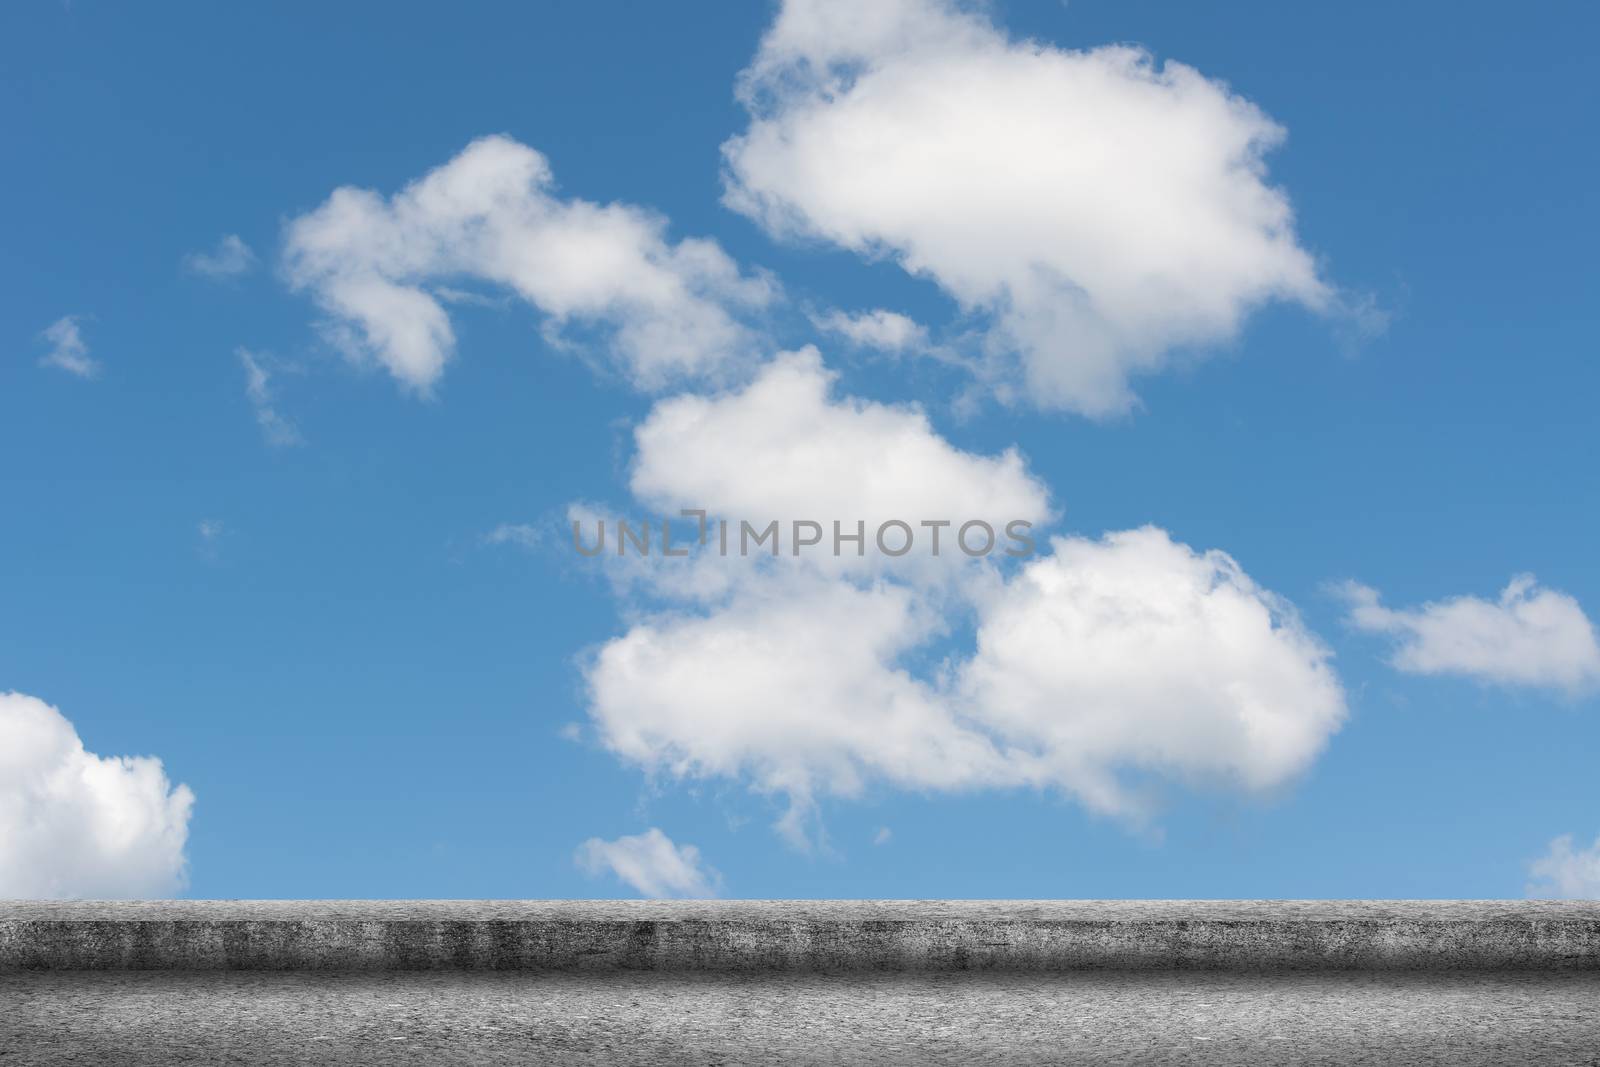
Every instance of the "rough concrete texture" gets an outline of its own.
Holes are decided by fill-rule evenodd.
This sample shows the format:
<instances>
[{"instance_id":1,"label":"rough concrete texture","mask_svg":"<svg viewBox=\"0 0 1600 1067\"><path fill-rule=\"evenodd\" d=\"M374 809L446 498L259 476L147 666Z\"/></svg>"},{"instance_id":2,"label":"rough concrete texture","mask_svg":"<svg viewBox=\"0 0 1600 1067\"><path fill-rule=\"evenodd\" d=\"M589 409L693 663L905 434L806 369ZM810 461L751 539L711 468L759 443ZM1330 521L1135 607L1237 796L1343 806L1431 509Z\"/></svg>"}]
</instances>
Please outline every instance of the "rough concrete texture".
<instances>
[{"instance_id":1,"label":"rough concrete texture","mask_svg":"<svg viewBox=\"0 0 1600 1067\"><path fill-rule=\"evenodd\" d=\"M0 903L0 969L375 971L429 970L642 971L748 974L1227 970L1271 972L1346 970L1456 972L1517 969L1547 971L1600 971L1600 904L1589 902L1291 901L1060 901L385 902L272 902L181 901L140 903Z\"/></svg>"},{"instance_id":2,"label":"rough concrete texture","mask_svg":"<svg viewBox=\"0 0 1600 1067\"><path fill-rule=\"evenodd\" d=\"M1591 972L1427 975L1386 972L1327 972L1267 976L1230 973L937 973L910 975L574 973L392 972L168 972L44 972L0 974L0 1064L30 1067L327 1064L399 1065L560 1064L1182 1064L1565 1065L1600 1064L1600 975Z\"/></svg>"}]
</instances>

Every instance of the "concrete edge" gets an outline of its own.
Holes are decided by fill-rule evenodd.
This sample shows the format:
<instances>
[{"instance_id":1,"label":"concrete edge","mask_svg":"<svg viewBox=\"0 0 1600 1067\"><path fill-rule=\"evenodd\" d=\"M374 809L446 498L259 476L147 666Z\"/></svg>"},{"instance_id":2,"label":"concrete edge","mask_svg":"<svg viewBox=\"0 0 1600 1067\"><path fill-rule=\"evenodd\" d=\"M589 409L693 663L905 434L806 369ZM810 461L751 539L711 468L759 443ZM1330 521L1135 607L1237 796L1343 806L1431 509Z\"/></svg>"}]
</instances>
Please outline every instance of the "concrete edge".
<instances>
[{"instance_id":1,"label":"concrete edge","mask_svg":"<svg viewBox=\"0 0 1600 1067\"><path fill-rule=\"evenodd\" d=\"M1600 970L1600 905L1592 902L1462 901L294 901L176 901L168 902L0 902L0 970L440 970L798 972L1072 971L1077 970L1383 971Z\"/></svg>"}]
</instances>

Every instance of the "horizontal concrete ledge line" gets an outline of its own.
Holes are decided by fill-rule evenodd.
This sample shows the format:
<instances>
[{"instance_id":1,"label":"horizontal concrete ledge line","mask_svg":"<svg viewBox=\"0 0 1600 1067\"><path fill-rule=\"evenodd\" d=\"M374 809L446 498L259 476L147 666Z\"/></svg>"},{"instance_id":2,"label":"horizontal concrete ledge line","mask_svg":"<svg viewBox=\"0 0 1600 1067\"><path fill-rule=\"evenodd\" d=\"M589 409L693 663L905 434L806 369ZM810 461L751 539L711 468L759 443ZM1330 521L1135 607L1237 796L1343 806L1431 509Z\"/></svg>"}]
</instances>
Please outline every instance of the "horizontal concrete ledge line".
<instances>
[{"instance_id":1,"label":"horizontal concrete ledge line","mask_svg":"<svg viewBox=\"0 0 1600 1067\"><path fill-rule=\"evenodd\" d=\"M778 972L1072 971L1077 970L1387 971L1600 970L1600 902L1529 901L280 901L0 902L0 970L471 970Z\"/></svg>"}]
</instances>

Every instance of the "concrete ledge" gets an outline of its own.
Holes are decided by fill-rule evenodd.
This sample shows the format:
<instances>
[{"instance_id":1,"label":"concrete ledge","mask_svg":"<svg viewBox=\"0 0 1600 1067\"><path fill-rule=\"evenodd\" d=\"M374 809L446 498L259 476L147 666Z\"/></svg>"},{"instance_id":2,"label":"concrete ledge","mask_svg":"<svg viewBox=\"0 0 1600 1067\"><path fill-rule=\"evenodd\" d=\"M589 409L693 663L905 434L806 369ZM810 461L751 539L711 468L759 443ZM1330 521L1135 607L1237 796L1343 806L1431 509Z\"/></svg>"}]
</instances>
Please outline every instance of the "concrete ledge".
<instances>
[{"instance_id":1,"label":"concrete ledge","mask_svg":"<svg viewBox=\"0 0 1600 1067\"><path fill-rule=\"evenodd\" d=\"M222 970L355 971L469 970L714 972L718 973L1175 971L1600 971L1600 903L1510 901L461 901L174 901L135 903L0 902L0 970Z\"/></svg>"}]
</instances>

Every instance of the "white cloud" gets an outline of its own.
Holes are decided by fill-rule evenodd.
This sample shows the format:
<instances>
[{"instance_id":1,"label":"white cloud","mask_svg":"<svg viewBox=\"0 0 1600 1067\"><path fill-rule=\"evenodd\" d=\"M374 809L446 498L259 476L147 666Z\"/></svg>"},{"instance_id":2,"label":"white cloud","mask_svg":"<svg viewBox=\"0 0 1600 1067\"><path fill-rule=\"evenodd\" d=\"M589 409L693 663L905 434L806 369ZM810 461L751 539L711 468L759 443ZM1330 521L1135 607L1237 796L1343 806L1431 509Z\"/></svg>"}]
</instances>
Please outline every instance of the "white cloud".
<instances>
[{"instance_id":1,"label":"white cloud","mask_svg":"<svg viewBox=\"0 0 1600 1067\"><path fill-rule=\"evenodd\" d=\"M246 395L254 411L257 422L267 443L281 447L303 444L303 439L297 427L277 410L270 384L271 376L262 359L241 346L235 351L246 374Z\"/></svg>"},{"instance_id":2,"label":"white cloud","mask_svg":"<svg viewBox=\"0 0 1600 1067\"><path fill-rule=\"evenodd\" d=\"M220 239L215 249L209 252L197 252L186 255L183 262L185 268L194 273L213 278L232 278L245 274L253 268L257 261L255 254L241 238L234 234L227 234Z\"/></svg>"},{"instance_id":3,"label":"white cloud","mask_svg":"<svg viewBox=\"0 0 1600 1067\"><path fill-rule=\"evenodd\" d=\"M94 378L100 370L100 363L90 357L88 347L81 334L77 316L69 315L61 318L42 331L40 337L51 345L50 351L40 360L41 365L55 367L81 378Z\"/></svg>"},{"instance_id":4,"label":"white cloud","mask_svg":"<svg viewBox=\"0 0 1600 1067\"><path fill-rule=\"evenodd\" d=\"M987 373L1003 396L1100 417L1125 411L1135 402L1128 379L1160 369L1174 352L1229 340L1253 307L1276 298L1324 309L1336 300L1295 236L1289 198L1267 182L1264 155L1284 138L1283 130L1251 103L1180 62L1157 65L1145 52L1120 45L1079 52L1008 38L984 17L949 0L887 0L867 7L851 0L786 0L739 85L751 125L724 145L727 203L779 236L817 237L866 256L892 258L910 272L931 279L966 311L988 315Z\"/></svg>"},{"instance_id":5,"label":"white cloud","mask_svg":"<svg viewBox=\"0 0 1600 1067\"><path fill-rule=\"evenodd\" d=\"M1220 552L1197 553L1154 528L1110 534L1104 540L1056 539L1049 551L1010 575L996 559L950 558L942 569L922 564L833 566L788 558L607 561L641 586L654 613L634 614L630 630L597 650L586 667L591 717L602 745L654 775L735 780L787 804L779 829L801 847L816 837L817 801L826 796L856 797L874 783L914 790L1045 787L1071 794L1093 809L1138 820L1151 808L1140 787L1152 777L1261 793L1304 771L1343 720L1345 703L1327 653L1279 598L1255 585L1233 560ZM634 496L656 508L703 507L715 514L783 517L1030 515L1047 515L1048 497L1015 453L984 457L955 449L916 411L830 396L832 380L812 351L783 356L742 392L662 400L637 431ZM960 649L961 626L976 624L976 648Z\"/></svg>"},{"instance_id":6,"label":"white cloud","mask_svg":"<svg viewBox=\"0 0 1600 1067\"><path fill-rule=\"evenodd\" d=\"M1496 602L1464 595L1406 610L1384 608L1376 590L1352 581L1341 588L1350 606L1348 622L1360 630L1391 635L1398 643L1390 661L1398 670L1429 675L1452 674L1505 685L1539 686L1578 692L1600 683L1600 647L1594 627L1573 596L1539 586L1531 574L1513 577Z\"/></svg>"},{"instance_id":7,"label":"white cloud","mask_svg":"<svg viewBox=\"0 0 1600 1067\"><path fill-rule=\"evenodd\" d=\"M924 327L905 315L884 309L875 309L871 311L852 313L836 310L814 318L813 323L820 329L841 336L856 346L896 353L922 348L928 344L927 332Z\"/></svg>"},{"instance_id":8,"label":"white cloud","mask_svg":"<svg viewBox=\"0 0 1600 1067\"><path fill-rule=\"evenodd\" d=\"M591 713L603 744L630 763L678 777L747 780L759 792L788 800L782 831L798 846L806 842L815 799L824 794L855 796L875 778L912 789L953 789L1008 778L1006 762L986 737L961 723L934 688L900 667L899 660L937 631L938 619L921 605L912 589L886 583L860 588L848 582L797 574L741 587L728 603L706 614L670 613L642 622L601 649L587 672Z\"/></svg>"},{"instance_id":9,"label":"white cloud","mask_svg":"<svg viewBox=\"0 0 1600 1067\"><path fill-rule=\"evenodd\" d=\"M889 827L884 826L879 828L873 838L873 845L880 846L888 844L892 839L892 832Z\"/></svg>"},{"instance_id":10,"label":"white cloud","mask_svg":"<svg viewBox=\"0 0 1600 1067\"><path fill-rule=\"evenodd\" d=\"M960 526L969 519L984 522L995 532L994 556L1013 550L1030 531L1012 523L1041 524L1051 516L1049 494L1014 449L991 456L963 452L938 435L921 409L834 396L835 376L810 346L776 356L744 387L711 395L687 394L661 400L635 431L636 452L630 475L630 491L649 510L642 516L618 515L589 503L569 506L568 520L579 524L584 548L593 549L602 520L607 528L607 551L595 564L617 588L700 602L717 601L736 588L773 577L771 571L812 571L835 575L911 575L942 586L987 580L984 568L959 551ZM686 509L706 510L709 550L693 552L690 560L666 560L660 555L659 520ZM621 517L635 530L647 520L656 532L654 556L616 555L616 522ZM764 560L740 557L741 524L747 520L756 535L776 521L779 554ZM796 524L815 524L799 532L821 543L794 556ZM880 529L891 552L910 534L910 549L902 556L887 555L875 546ZM693 520L674 533L675 551L697 538ZM718 520L727 523L729 556L718 554ZM971 532L969 543L980 548L985 536L980 527ZM841 538L839 555L832 553L836 521ZM862 551L843 539L861 535Z\"/></svg>"},{"instance_id":11,"label":"white cloud","mask_svg":"<svg viewBox=\"0 0 1600 1067\"><path fill-rule=\"evenodd\" d=\"M991 601L981 606L976 655L962 667L956 690L972 716L1012 748L1034 753L1045 777L1096 809L1114 812L1138 808L1138 801L1119 780L1119 772L1152 772L1182 780L1231 785L1250 792L1273 789L1307 768L1345 718L1344 697L1324 646L1303 628L1290 604L1255 584L1231 557L1219 551L1197 552L1154 527L1107 534L1101 541L1058 537L1049 555L1032 562Z\"/></svg>"},{"instance_id":12,"label":"white cloud","mask_svg":"<svg viewBox=\"0 0 1600 1067\"><path fill-rule=\"evenodd\" d=\"M1600 899L1600 837L1586 849L1574 849L1572 835L1562 835L1551 842L1546 854L1530 865L1529 875L1538 881L1530 883L1526 891L1529 897L1571 899Z\"/></svg>"},{"instance_id":13,"label":"white cloud","mask_svg":"<svg viewBox=\"0 0 1600 1067\"><path fill-rule=\"evenodd\" d=\"M501 523L483 536L484 543L490 545L511 545L530 550L537 548L544 540L543 530L530 524Z\"/></svg>"},{"instance_id":14,"label":"white cloud","mask_svg":"<svg viewBox=\"0 0 1600 1067\"><path fill-rule=\"evenodd\" d=\"M1011 520L1042 522L1050 513L1049 492L1027 472L1023 457L1013 449L992 457L962 452L934 431L922 410L832 396L835 379L813 347L775 357L744 389L715 396L683 395L659 402L635 432L637 453L629 485L636 498L668 514L680 508L706 508L719 515L756 522L804 519L822 522L831 538L831 522L865 521L869 530L892 518L915 526L922 521L984 519L1000 530ZM946 546L955 534L947 529L943 535Z\"/></svg>"},{"instance_id":15,"label":"white cloud","mask_svg":"<svg viewBox=\"0 0 1600 1067\"><path fill-rule=\"evenodd\" d=\"M1148 776L1251 792L1274 790L1307 768L1344 720L1344 698L1325 651L1278 598L1259 588L1223 553L1197 553L1148 528L1109 535L1102 541L1064 540L978 605L977 652L925 678L906 667L911 656L945 631L941 604L919 588L881 580L868 586L801 572L740 585L726 602L705 613L668 613L648 618L601 649L588 669L592 714L603 744L631 763L676 777L747 780L757 791L789 802L780 828L802 844L818 797L859 795L874 780L916 791L1043 786L1069 793L1094 810L1139 820L1150 813L1137 785Z\"/></svg>"},{"instance_id":16,"label":"white cloud","mask_svg":"<svg viewBox=\"0 0 1600 1067\"><path fill-rule=\"evenodd\" d=\"M575 859L580 867L592 875L610 873L646 898L706 898L716 896L720 878L717 872L703 864L698 849L691 845L677 845L659 829L652 827L643 834L621 837L612 841L591 837L578 848Z\"/></svg>"},{"instance_id":17,"label":"white cloud","mask_svg":"<svg viewBox=\"0 0 1600 1067\"><path fill-rule=\"evenodd\" d=\"M0 898L151 898L171 896L186 882L185 841L194 797L186 785L170 786L158 759L147 757L101 757L86 751L71 723L54 708L33 697L13 692L0 694Z\"/></svg>"},{"instance_id":18,"label":"white cloud","mask_svg":"<svg viewBox=\"0 0 1600 1067\"><path fill-rule=\"evenodd\" d=\"M291 221L285 263L293 286L308 290L338 325L349 350L374 357L404 384L424 393L435 384L454 349L454 332L441 301L464 278L508 287L546 316L546 336L560 343L563 330L578 327L601 330L623 370L641 388L658 388L683 377L716 379L754 356L754 334L738 317L769 302L775 287L764 277L745 274L713 240L668 241L666 219L643 208L557 197L546 157L504 136L476 140L456 157L386 200L374 191L340 187L317 210Z\"/></svg>"}]
</instances>

